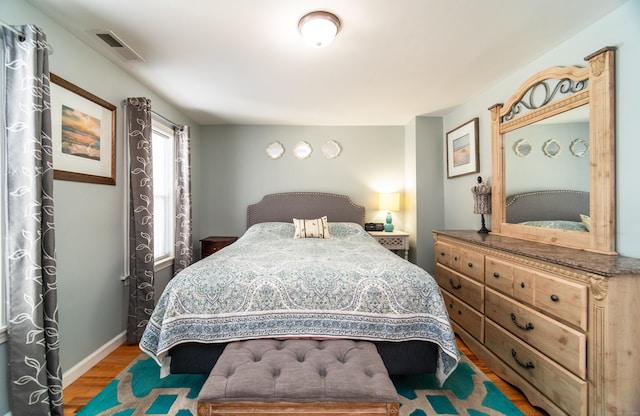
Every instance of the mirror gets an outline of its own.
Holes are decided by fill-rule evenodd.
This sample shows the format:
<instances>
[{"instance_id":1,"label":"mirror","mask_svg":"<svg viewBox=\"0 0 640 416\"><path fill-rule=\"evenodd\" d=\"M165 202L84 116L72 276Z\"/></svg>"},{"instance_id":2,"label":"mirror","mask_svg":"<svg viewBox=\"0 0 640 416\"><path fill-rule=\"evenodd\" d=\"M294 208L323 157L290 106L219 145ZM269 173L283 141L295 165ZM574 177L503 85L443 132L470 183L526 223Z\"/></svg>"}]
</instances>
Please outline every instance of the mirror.
<instances>
[{"instance_id":1,"label":"mirror","mask_svg":"<svg viewBox=\"0 0 640 416\"><path fill-rule=\"evenodd\" d=\"M293 152L296 158L303 160L311 156L312 150L310 144L305 141L301 141L296 144L293 149Z\"/></svg>"},{"instance_id":2,"label":"mirror","mask_svg":"<svg viewBox=\"0 0 640 416\"><path fill-rule=\"evenodd\" d=\"M329 140L323 145L322 150L324 156L328 159L333 159L337 157L338 157L341 152L341 148L339 143L333 140Z\"/></svg>"},{"instance_id":3,"label":"mirror","mask_svg":"<svg viewBox=\"0 0 640 416\"><path fill-rule=\"evenodd\" d=\"M267 157L273 160L280 158L284 153L284 147L280 142L276 141L275 141L268 144L265 150Z\"/></svg>"},{"instance_id":4,"label":"mirror","mask_svg":"<svg viewBox=\"0 0 640 416\"><path fill-rule=\"evenodd\" d=\"M511 131L504 135L505 147L514 151L505 154L505 191L506 197L523 193L550 190L576 190L590 192L590 167L588 158L578 158L565 150L577 146L573 143L580 137L589 138L589 105L582 106ZM577 212L574 221L581 221ZM589 212L580 212L585 215Z\"/></svg>"},{"instance_id":5,"label":"mirror","mask_svg":"<svg viewBox=\"0 0 640 416\"><path fill-rule=\"evenodd\" d=\"M585 58L588 66L556 67L539 72L524 82L505 104L498 104L490 108L492 125L492 233L539 242L615 255L615 216L614 93L614 48L605 48Z\"/></svg>"},{"instance_id":6,"label":"mirror","mask_svg":"<svg viewBox=\"0 0 640 416\"><path fill-rule=\"evenodd\" d=\"M543 151L546 156L550 158L554 158L559 155L562 149L561 144L560 146L559 142L554 139L546 140L543 146Z\"/></svg>"},{"instance_id":7,"label":"mirror","mask_svg":"<svg viewBox=\"0 0 640 416\"><path fill-rule=\"evenodd\" d=\"M519 139L514 143L513 148L514 152L517 156L522 158L526 157L531 153L532 149L531 143L526 139ZM517 163L514 161L509 164L513 163Z\"/></svg>"},{"instance_id":8,"label":"mirror","mask_svg":"<svg viewBox=\"0 0 640 416\"><path fill-rule=\"evenodd\" d=\"M573 156L581 158L585 156L587 154L589 146L587 141L583 140L583 139L578 138L571 142L570 146L570 150Z\"/></svg>"}]
</instances>

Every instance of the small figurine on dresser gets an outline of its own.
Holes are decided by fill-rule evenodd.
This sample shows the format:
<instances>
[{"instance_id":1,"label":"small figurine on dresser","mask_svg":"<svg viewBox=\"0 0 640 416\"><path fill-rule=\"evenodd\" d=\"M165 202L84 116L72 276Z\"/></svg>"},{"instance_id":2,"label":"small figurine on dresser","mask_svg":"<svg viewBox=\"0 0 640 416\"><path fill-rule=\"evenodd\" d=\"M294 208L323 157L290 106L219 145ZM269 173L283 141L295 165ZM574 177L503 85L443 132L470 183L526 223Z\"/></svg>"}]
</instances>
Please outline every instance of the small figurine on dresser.
<instances>
[{"instance_id":1,"label":"small figurine on dresser","mask_svg":"<svg viewBox=\"0 0 640 416\"><path fill-rule=\"evenodd\" d=\"M486 228L484 214L490 214L491 210L491 187L483 182L482 177L478 175L477 180L477 184L471 188L474 199L474 214L481 214L481 229L477 232L484 234L491 232Z\"/></svg>"}]
</instances>

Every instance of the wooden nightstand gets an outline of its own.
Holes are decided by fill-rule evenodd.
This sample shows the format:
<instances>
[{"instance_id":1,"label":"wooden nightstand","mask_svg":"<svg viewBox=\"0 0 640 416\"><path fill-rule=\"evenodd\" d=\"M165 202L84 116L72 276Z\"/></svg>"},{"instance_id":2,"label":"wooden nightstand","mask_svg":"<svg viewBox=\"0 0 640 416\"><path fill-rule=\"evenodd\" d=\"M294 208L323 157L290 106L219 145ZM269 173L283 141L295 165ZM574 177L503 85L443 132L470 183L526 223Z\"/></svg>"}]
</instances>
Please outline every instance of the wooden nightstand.
<instances>
[{"instance_id":1,"label":"wooden nightstand","mask_svg":"<svg viewBox=\"0 0 640 416\"><path fill-rule=\"evenodd\" d=\"M223 236L210 236L200 240L201 246L202 258L204 258L231 244L236 241L239 237Z\"/></svg>"},{"instance_id":2,"label":"wooden nightstand","mask_svg":"<svg viewBox=\"0 0 640 416\"><path fill-rule=\"evenodd\" d=\"M381 245L388 249L396 252L400 250L404 250L404 258L408 261L409 241L409 233L401 231L394 231L390 232L382 231L370 231L369 234L373 236Z\"/></svg>"}]
</instances>

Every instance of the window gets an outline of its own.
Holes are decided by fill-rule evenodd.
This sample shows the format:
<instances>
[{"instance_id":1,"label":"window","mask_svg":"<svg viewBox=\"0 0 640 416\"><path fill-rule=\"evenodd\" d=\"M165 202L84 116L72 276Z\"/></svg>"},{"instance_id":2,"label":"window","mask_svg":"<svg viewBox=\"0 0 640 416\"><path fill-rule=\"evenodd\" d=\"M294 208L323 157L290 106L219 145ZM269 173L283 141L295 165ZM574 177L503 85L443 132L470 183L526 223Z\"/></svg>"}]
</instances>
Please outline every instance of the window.
<instances>
[{"instance_id":1,"label":"window","mask_svg":"<svg viewBox=\"0 0 640 416\"><path fill-rule=\"evenodd\" d=\"M154 119L152 125L152 145L154 204L154 254L156 269L160 269L170 264L174 256L174 224L175 220L174 209L175 148L174 143L174 134L172 128Z\"/></svg>"}]
</instances>

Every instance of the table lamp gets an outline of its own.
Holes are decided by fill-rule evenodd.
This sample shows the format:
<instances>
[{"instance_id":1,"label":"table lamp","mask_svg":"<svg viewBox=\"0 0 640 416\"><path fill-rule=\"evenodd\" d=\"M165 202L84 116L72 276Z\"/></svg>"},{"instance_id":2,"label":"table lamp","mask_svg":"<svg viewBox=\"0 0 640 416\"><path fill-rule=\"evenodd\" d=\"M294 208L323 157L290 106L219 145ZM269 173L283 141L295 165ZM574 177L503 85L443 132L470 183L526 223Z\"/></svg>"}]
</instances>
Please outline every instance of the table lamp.
<instances>
[{"instance_id":1,"label":"table lamp","mask_svg":"<svg viewBox=\"0 0 640 416\"><path fill-rule=\"evenodd\" d=\"M399 211L400 201L400 193L381 193L379 196L379 210L387 211L386 222L384 225L384 231L388 232L392 232L394 228L392 221L391 211Z\"/></svg>"}]
</instances>

